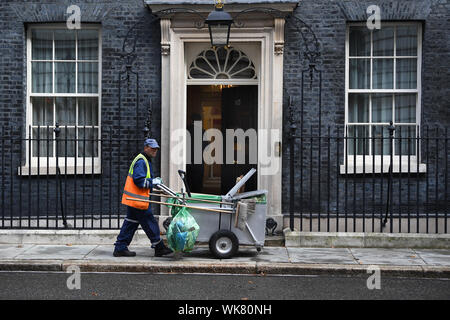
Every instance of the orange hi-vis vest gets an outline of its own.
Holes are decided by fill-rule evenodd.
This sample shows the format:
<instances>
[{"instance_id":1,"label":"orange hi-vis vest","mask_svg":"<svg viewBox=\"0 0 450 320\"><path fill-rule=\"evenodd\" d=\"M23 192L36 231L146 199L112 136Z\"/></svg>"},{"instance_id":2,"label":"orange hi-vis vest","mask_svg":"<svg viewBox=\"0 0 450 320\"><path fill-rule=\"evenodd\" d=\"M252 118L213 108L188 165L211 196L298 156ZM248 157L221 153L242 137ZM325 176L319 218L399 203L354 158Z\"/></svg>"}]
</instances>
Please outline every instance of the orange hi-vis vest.
<instances>
[{"instance_id":1,"label":"orange hi-vis vest","mask_svg":"<svg viewBox=\"0 0 450 320\"><path fill-rule=\"evenodd\" d=\"M129 200L125 198L133 198L145 200L149 200L150 194L150 189L146 188L141 188L137 186L134 182L132 177L135 163L139 160L144 159L147 169L146 179L151 178L150 167L147 159L144 155L140 154L135 158L131 164L126 181L122 198L122 204L135 208L142 210L147 210L149 206L149 202L145 202Z\"/></svg>"}]
</instances>

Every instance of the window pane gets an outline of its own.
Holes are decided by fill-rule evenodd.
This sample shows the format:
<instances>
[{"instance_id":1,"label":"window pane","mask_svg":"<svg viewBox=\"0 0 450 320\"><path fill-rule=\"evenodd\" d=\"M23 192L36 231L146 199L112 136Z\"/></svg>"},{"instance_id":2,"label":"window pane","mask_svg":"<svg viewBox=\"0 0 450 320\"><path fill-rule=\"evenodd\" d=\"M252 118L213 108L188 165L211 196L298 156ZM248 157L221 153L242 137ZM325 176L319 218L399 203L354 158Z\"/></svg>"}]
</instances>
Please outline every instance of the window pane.
<instances>
[{"instance_id":1,"label":"window pane","mask_svg":"<svg viewBox=\"0 0 450 320\"><path fill-rule=\"evenodd\" d=\"M373 89L393 89L393 59L373 59L373 76L372 83Z\"/></svg>"},{"instance_id":2,"label":"window pane","mask_svg":"<svg viewBox=\"0 0 450 320\"><path fill-rule=\"evenodd\" d=\"M32 157L53 157L53 127L48 127L50 128L44 127L46 128L32 128ZM39 149L38 147L39 144Z\"/></svg>"},{"instance_id":3,"label":"window pane","mask_svg":"<svg viewBox=\"0 0 450 320\"><path fill-rule=\"evenodd\" d=\"M77 35L78 37L78 60L98 60L98 30L79 30Z\"/></svg>"},{"instance_id":4,"label":"window pane","mask_svg":"<svg viewBox=\"0 0 450 320\"><path fill-rule=\"evenodd\" d=\"M347 142L348 155L355 155L355 149L356 151L356 155L369 155L369 126L354 126L348 125L348 137Z\"/></svg>"},{"instance_id":5,"label":"window pane","mask_svg":"<svg viewBox=\"0 0 450 320\"><path fill-rule=\"evenodd\" d=\"M32 62L32 93L52 93L52 62Z\"/></svg>"},{"instance_id":6,"label":"window pane","mask_svg":"<svg viewBox=\"0 0 450 320\"><path fill-rule=\"evenodd\" d=\"M81 157L85 156L88 157L93 157L91 156L98 157L98 128L91 129L93 128L78 128L78 156Z\"/></svg>"},{"instance_id":7,"label":"window pane","mask_svg":"<svg viewBox=\"0 0 450 320\"><path fill-rule=\"evenodd\" d=\"M372 126L372 151L375 155L379 155L383 154L385 156L390 155L390 150L389 143L390 145L389 131L387 126Z\"/></svg>"},{"instance_id":8,"label":"window pane","mask_svg":"<svg viewBox=\"0 0 450 320\"><path fill-rule=\"evenodd\" d=\"M352 123L362 122L366 123L369 122L369 94L354 94L350 93L349 96L348 122Z\"/></svg>"},{"instance_id":9,"label":"window pane","mask_svg":"<svg viewBox=\"0 0 450 320\"><path fill-rule=\"evenodd\" d=\"M396 56L413 56L417 55L417 26L397 26L396 45Z\"/></svg>"},{"instance_id":10,"label":"window pane","mask_svg":"<svg viewBox=\"0 0 450 320\"><path fill-rule=\"evenodd\" d=\"M39 126L53 125L53 98L41 97L32 97L32 125L35 126L41 125Z\"/></svg>"},{"instance_id":11,"label":"window pane","mask_svg":"<svg viewBox=\"0 0 450 320\"><path fill-rule=\"evenodd\" d=\"M67 153L67 157L74 157L75 155L75 129L73 128L61 128L61 131L58 138L57 149L57 155L60 157L65 157Z\"/></svg>"},{"instance_id":12,"label":"window pane","mask_svg":"<svg viewBox=\"0 0 450 320\"><path fill-rule=\"evenodd\" d=\"M383 28L378 30L376 28L373 32L373 56L394 56L394 28Z\"/></svg>"},{"instance_id":13,"label":"window pane","mask_svg":"<svg viewBox=\"0 0 450 320\"><path fill-rule=\"evenodd\" d=\"M229 72L229 74L231 78L245 79L250 79L255 78L255 74L254 67L253 63L246 57L241 57L236 65ZM217 77L218 79L222 77L223 78L228 79L229 77L225 75L218 75Z\"/></svg>"},{"instance_id":14,"label":"window pane","mask_svg":"<svg viewBox=\"0 0 450 320\"><path fill-rule=\"evenodd\" d=\"M395 97L395 121L401 123L416 123L416 94L397 94Z\"/></svg>"},{"instance_id":15,"label":"window pane","mask_svg":"<svg viewBox=\"0 0 450 320\"><path fill-rule=\"evenodd\" d=\"M98 93L98 63L78 63L78 93Z\"/></svg>"},{"instance_id":16,"label":"window pane","mask_svg":"<svg viewBox=\"0 0 450 320\"><path fill-rule=\"evenodd\" d=\"M98 98L78 98L78 126L98 126Z\"/></svg>"},{"instance_id":17,"label":"window pane","mask_svg":"<svg viewBox=\"0 0 450 320\"><path fill-rule=\"evenodd\" d=\"M350 56L370 56L370 30L366 27L350 27L349 36L349 46Z\"/></svg>"},{"instance_id":18,"label":"window pane","mask_svg":"<svg viewBox=\"0 0 450 320\"><path fill-rule=\"evenodd\" d=\"M370 59L350 59L349 64L350 69L349 72L349 89L370 89Z\"/></svg>"},{"instance_id":19,"label":"window pane","mask_svg":"<svg viewBox=\"0 0 450 320\"><path fill-rule=\"evenodd\" d=\"M40 30L32 29L32 60L52 60L53 50L52 45L53 47L53 31L49 30Z\"/></svg>"},{"instance_id":20,"label":"window pane","mask_svg":"<svg viewBox=\"0 0 450 320\"><path fill-rule=\"evenodd\" d=\"M193 67L192 69L191 67L189 74L190 78L199 79L207 79L212 77L212 75L204 72L203 69L201 70L197 68Z\"/></svg>"},{"instance_id":21,"label":"window pane","mask_svg":"<svg viewBox=\"0 0 450 320\"><path fill-rule=\"evenodd\" d=\"M55 89L56 93L75 93L75 63L55 63Z\"/></svg>"},{"instance_id":22,"label":"window pane","mask_svg":"<svg viewBox=\"0 0 450 320\"><path fill-rule=\"evenodd\" d=\"M392 121L392 94L372 94L372 122L376 123L377 122L388 122Z\"/></svg>"},{"instance_id":23,"label":"window pane","mask_svg":"<svg viewBox=\"0 0 450 320\"><path fill-rule=\"evenodd\" d=\"M396 89L415 89L417 86L417 58L406 58L404 59L397 59L396 64Z\"/></svg>"},{"instance_id":24,"label":"window pane","mask_svg":"<svg viewBox=\"0 0 450 320\"><path fill-rule=\"evenodd\" d=\"M57 97L56 99L55 97L56 103L56 119L55 121L61 126L68 125L73 127L76 123L76 109L75 98L65 98Z\"/></svg>"},{"instance_id":25,"label":"window pane","mask_svg":"<svg viewBox=\"0 0 450 320\"><path fill-rule=\"evenodd\" d=\"M208 77L208 78L215 74L215 71L214 71L203 57L198 57L195 62L197 68L193 69L196 71L199 70L206 71L202 73L210 73L210 75L206 77ZM213 65L215 64L216 66L216 60L212 61L209 62L213 64ZM206 53L208 56L209 51ZM191 69L192 67L194 65L191 65Z\"/></svg>"},{"instance_id":26,"label":"window pane","mask_svg":"<svg viewBox=\"0 0 450 320\"><path fill-rule=\"evenodd\" d=\"M217 68L215 70L229 70L239 59L240 55L238 51L233 49L230 53L229 51L228 60L226 51L222 48L221 48L217 50L217 55L220 61L216 62L217 60L213 51L211 50L207 51L205 56L209 59L208 60L214 68ZM221 67L216 67L219 62L220 66ZM227 62L227 66L225 66L226 61Z\"/></svg>"},{"instance_id":27,"label":"window pane","mask_svg":"<svg viewBox=\"0 0 450 320\"><path fill-rule=\"evenodd\" d=\"M55 40L55 60L75 60L76 56L75 55L75 32L71 30L55 30L54 34Z\"/></svg>"},{"instance_id":28,"label":"window pane","mask_svg":"<svg viewBox=\"0 0 450 320\"><path fill-rule=\"evenodd\" d=\"M396 126L395 135L395 155L416 155L416 147L417 142L416 135L416 130L415 126ZM407 161L406 159L403 161Z\"/></svg>"}]
</instances>

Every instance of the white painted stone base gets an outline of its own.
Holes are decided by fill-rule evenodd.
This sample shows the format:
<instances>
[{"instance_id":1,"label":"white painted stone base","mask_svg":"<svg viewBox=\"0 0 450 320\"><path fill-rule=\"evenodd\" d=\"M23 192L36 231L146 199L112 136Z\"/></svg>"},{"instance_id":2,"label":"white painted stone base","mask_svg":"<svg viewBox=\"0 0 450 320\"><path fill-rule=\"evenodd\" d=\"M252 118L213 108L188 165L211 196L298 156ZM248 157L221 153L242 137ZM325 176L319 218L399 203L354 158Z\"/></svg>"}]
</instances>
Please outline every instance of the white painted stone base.
<instances>
[{"instance_id":1,"label":"white painted stone base","mask_svg":"<svg viewBox=\"0 0 450 320\"><path fill-rule=\"evenodd\" d=\"M361 248L420 248L443 249L450 249L450 234L416 234L394 233L361 233L331 232L306 232L292 231L288 228L284 229L285 243L285 247L321 247L336 248L340 247Z\"/></svg>"}]
</instances>

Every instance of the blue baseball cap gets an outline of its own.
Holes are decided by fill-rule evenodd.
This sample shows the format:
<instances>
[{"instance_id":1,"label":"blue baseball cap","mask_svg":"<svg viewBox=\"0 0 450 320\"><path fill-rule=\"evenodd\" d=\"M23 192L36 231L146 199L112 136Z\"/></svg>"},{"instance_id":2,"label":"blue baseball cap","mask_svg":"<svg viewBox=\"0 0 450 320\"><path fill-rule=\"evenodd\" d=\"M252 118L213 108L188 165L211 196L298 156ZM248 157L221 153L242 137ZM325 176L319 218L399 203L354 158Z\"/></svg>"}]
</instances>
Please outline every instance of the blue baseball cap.
<instances>
[{"instance_id":1,"label":"blue baseball cap","mask_svg":"<svg viewBox=\"0 0 450 320\"><path fill-rule=\"evenodd\" d=\"M159 149L160 147L155 139L151 139L150 138L146 139L144 143L144 147L146 146L150 146L152 148L157 148Z\"/></svg>"}]
</instances>

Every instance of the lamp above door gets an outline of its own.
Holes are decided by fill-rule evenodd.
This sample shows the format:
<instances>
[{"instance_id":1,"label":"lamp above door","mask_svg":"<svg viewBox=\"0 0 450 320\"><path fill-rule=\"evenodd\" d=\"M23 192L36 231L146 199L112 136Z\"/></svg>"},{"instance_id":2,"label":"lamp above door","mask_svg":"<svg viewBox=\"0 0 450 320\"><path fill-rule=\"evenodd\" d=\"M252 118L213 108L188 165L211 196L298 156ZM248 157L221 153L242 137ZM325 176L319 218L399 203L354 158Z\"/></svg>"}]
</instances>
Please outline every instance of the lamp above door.
<instances>
[{"instance_id":1,"label":"lamp above door","mask_svg":"<svg viewBox=\"0 0 450 320\"><path fill-rule=\"evenodd\" d=\"M215 10L210 13L205 21L208 26L209 30L211 43L212 47L228 47L231 24L234 22L230 14L223 9L224 4L223 4L222 0L216 0Z\"/></svg>"}]
</instances>

